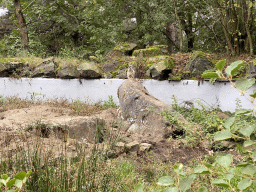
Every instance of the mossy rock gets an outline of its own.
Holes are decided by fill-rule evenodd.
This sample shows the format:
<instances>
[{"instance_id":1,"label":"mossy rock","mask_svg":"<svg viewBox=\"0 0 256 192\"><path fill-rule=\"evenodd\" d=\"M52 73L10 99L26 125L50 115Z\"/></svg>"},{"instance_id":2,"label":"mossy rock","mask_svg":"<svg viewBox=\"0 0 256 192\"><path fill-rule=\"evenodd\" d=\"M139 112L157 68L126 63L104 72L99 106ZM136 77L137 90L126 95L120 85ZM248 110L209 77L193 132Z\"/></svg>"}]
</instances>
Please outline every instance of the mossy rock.
<instances>
[{"instance_id":1,"label":"mossy rock","mask_svg":"<svg viewBox=\"0 0 256 192\"><path fill-rule=\"evenodd\" d=\"M195 51L194 53L193 51L192 58L192 59L199 58L201 58L206 57L206 53L205 53L201 51Z\"/></svg>"},{"instance_id":2,"label":"mossy rock","mask_svg":"<svg viewBox=\"0 0 256 192\"><path fill-rule=\"evenodd\" d=\"M118 45L112 50L120 51L124 53L126 53L133 50L137 45L138 44L132 43L125 43Z\"/></svg>"},{"instance_id":3,"label":"mossy rock","mask_svg":"<svg viewBox=\"0 0 256 192\"><path fill-rule=\"evenodd\" d=\"M154 79L160 79L158 80L168 79L169 75L169 73L171 73L174 66L174 59L172 57L166 56L161 56L163 57L158 57L150 58L149 60L149 64L147 65L151 65L147 71L146 74L146 76L149 76L153 78ZM153 62L155 62L156 63L152 65Z\"/></svg>"},{"instance_id":4,"label":"mossy rock","mask_svg":"<svg viewBox=\"0 0 256 192\"><path fill-rule=\"evenodd\" d=\"M178 74L180 75L170 77L167 79L174 80L181 80L182 76L182 74Z\"/></svg>"},{"instance_id":5,"label":"mossy rock","mask_svg":"<svg viewBox=\"0 0 256 192\"><path fill-rule=\"evenodd\" d=\"M152 57L161 55L165 55L168 54L167 46L165 45L154 45L156 46L147 47L149 48L136 50L133 52L133 56L138 57Z\"/></svg>"},{"instance_id":6,"label":"mossy rock","mask_svg":"<svg viewBox=\"0 0 256 192\"><path fill-rule=\"evenodd\" d=\"M89 63L85 62L87 63L83 63L79 65L77 69L79 73L80 78L89 79L95 79L100 78L102 73L100 69L97 65L98 64L96 64L92 62L87 62Z\"/></svg>"},{"instance_id":7,"label":"mossy rock","mask_svg":"<svg viewBox=\"0 0 256 192\"><path fill-rule=\"evenodd\" d=\"M161 55L162 56L151 57L147 60L146 65L148 68L155 64L160 63L158 62L163 62L163 63L166 67L168 69L173 69L174 65L174 58L169 56Z\"/></svg>"},{"instance_id":8,"label":"mossy rock","mask_svg":"<svg viewBox=\"0 0 256 192\"><path fill-rule=\"evenodd\" d=\"M185 70L189 70L193 76L201 76L204 71L208 70L213 69L212 63L207 59L205 53L201 52L203 51L197 51L199 52L194 52L192 58L189 63L185 66Z\"/></svg>"}]
</instances>

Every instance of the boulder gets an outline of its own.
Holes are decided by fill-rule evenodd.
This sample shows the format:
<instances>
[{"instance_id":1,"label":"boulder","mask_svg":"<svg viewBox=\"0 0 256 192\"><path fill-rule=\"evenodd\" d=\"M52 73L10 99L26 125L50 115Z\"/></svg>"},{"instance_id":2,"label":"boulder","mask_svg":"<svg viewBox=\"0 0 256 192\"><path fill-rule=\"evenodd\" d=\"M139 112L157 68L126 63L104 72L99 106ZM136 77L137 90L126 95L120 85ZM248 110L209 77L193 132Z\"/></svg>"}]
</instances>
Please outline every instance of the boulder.
<instances>
[{"instance_id":1,"label":"boulder","mask_svg":"<svg viewBox=\"0 0 256 192\"><path fill-rule=\"evenodd\" d=\"M71 118L56 118L51 120L43 121L42 122L51 126L57 137L61 138L61 139L67 134L69 138L74 139L75 139L81 142L85 139L89 142L92 143L95 141L95 137L97 133L98 139L97 143L98 142L102 142L103 140L103 136L105 121L99 118L95 117L73 117Z\"/></svg>"},{"instance_id":2,"label":"boulder","mask_svg":"<svg viewBox=\"0 0 256 192\"><path fill-rule=\"evenodd\" d=\"M65 79L69 79L78 78L79 76L79 74L77 70L68 66L65 66L65 67L58 69L57 70L57 76L60 78Z\"/></svg>"},{"instance_id":3,"label":"boulder","mask_svg":"<svg viewBox=\"0 0 256 192\"><path fill-rule=\"evenodd\" d=\"M43 61L42 64L41 64L35 68L33 72L32 77L40 77L53 78L57 77L56 76L58 65L56 61L55 63L55 58L53 57L49 58L48 58Z\"/></svg>"},{"instance_id":4,"label":"boulder","mask_svg":"<svg viewBox=\"0 0 256 192\"><path fill-rule=\"evenodd\" d=\"M14 73L12 72L19 71L26 65L24 63L20 62L9 62L7 63L0 63L0 77L7 77L11 75L12 74Z\"/></svg>"},{"instance_id":5,"label":"boulder","mask_svg":"<svg viewBox=\"0 0 256 192\"><path fill-rule=\"evenodd\" d=\"M170 73L171 73L174 66L173 58L168 56L161 56L159 57L149 58L149 62L151 62L156 63L150 66L146 73L146 76L150 76L151 78L160 80L167 79L168 79Z\"/></svg>"},{"instance_id":6,"label":"boulder","mask_svg":"<svg viewBox=\"0 0 256 192\"><path fill-rule=\"evenodd\" d=\"M254 60L254 61L249 63L249 66L247 74L249 74L245 77L248 78L255 78L256 76L256 60Z\"/></svg>"},{"instance_id":7,"label":"boulder","mask_svg":"<svg viewBox=\"0 0 256 192\"><path fill-rule=\"evenodd\" d=\"M204 53L199 51L200 52L195 52L193 53L191 61L185 66L185 70L190 70L191 74L192 75L197 76L201 76L203 72L207 70L214 69L211 62L207 59Z\"/></svg>"},{"instance_id":8,"label":"boulder","mask_svg":"<svg viewBox=\"0 0 256 192\"><path fill-rule=\"evenodd\" d=\"M97 65L96 63L91 62L89 63L83 63L79 65L77 69L79 74L79 77L83 79L96 79L101 78L101 71Z\"/></svg>"},{"instance_id":9,"label":"boulder","mask_svg":"<svg viewBox=\"0 0 256 192\"><path fill-rule=\"evenodd\" d=\"M120 106L120 113L121 119L125 121L130 122L127 126L127 130L140 135L145 139L145 137L151 141L160 139L170 136L174 131L180 127L184 126L187 122L183 117L183 116L178 113L170 106L160 101L154 97L148 92L144 86L134 79L128 79L122 83L118 90L118 95ZM163 112L171 116L175 116L177 123L171 123L164 117Z\"/></svg>"},{"instance_id":10,"label":"boulder","mask_svg":"<svg viewBox=\"0 0 256 192\"><path fill-rule=\"evenodd\" d=\"M137 44L133 43L124 43L119 45L118 45L111 51L105 56L105 60L110 60L115 57L130 56L131 56L134 50L137 46Z\"/></svg>"},{"instance_id":11,"label":"boulder","mask_svg":"<svg viewBox=\"0 0 256 192\"><path fill-rule=\"evenodd\" d=\"M145 49L143 49L135 50L132 55L136 57L152 57L160 55L167 55L168 53L167 46L165 45L155 45L150 47L149 47Z\"/></svg>"}]
</instances>

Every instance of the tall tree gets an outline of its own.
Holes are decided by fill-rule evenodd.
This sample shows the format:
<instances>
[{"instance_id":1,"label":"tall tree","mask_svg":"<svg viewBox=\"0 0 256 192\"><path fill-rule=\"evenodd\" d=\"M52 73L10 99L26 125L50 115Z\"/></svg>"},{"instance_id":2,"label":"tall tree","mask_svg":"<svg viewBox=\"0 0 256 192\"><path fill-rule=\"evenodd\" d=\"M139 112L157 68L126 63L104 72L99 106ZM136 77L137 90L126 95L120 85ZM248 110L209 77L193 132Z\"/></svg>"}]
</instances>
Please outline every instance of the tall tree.
<instances>
[{"instance_id":1,"label":"tall tree","mask_svg":"<svg viewBox=\"0 0 256 192\"><path fill-rule=\"evenodd\" d=\"M24 50L27 52L29 52L29 43L28 32L26 22L21 9L20 1L18 0L13 0L14 5L15 9L15 14L17 18L20 29L21 42Z\"/></svg>"},{"instance_id":2,"label":"tall tree","mask_svg":"<svg viewBox=\"0 0 256 192\"><path fill-rule=\"evenodd\" d=\"M255 13L254 14L256 5L255 0L223 0L225 1L217 0L212 0L212 4L218 20L220 21L226 39L228 50L233 55L237 55L243 52L245 52L247 48L246 44L249 44L249 50L250 54L253 54L253 41L251 33L256 30L254 21Z\"/></svg>"}]
</instances>

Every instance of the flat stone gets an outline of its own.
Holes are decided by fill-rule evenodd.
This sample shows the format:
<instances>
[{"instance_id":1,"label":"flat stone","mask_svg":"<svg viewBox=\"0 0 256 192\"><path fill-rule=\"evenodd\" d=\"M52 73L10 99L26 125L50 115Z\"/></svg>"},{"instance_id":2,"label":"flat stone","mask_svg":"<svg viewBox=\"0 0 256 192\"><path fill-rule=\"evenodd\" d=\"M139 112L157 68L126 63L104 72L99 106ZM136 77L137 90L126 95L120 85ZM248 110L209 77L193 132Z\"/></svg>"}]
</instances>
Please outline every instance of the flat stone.
<instances>
[{"instance_id":1,"label":"flat stone","mask_svg":"<svg viewBox=\"0 0 256 192\"><path fill-rule=\"evenodd\" d=\"M134 141L132 142L131 142L125 145L126 151L129 152L138 151L140 149L140 145L138 141Z\"/></svg>"},{"instance_id":2,"label":"flat stone","mask_svg":"<svg viewBox=\"0 0 256 192\"><path fill-rule=\"evenodd\" d=\"M149 151L150 147L151 149L152 144L145 143L141 143L140 146L139 152L140 151L144 152L145 151Z\"/></svg>"}]
</instances>

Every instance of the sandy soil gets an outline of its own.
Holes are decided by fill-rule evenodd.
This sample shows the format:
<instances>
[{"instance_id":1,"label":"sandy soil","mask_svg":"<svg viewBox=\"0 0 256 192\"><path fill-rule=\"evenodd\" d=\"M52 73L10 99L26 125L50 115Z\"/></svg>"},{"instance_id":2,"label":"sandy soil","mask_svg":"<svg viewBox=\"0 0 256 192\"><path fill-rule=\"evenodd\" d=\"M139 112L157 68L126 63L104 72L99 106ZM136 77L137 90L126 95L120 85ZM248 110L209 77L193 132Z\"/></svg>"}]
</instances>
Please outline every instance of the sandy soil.
<instances>
[{"instance_id":1,"label":"sandy soil","mask_svg":"<svg viewBox=\"0 0 256 192\"><path fill-rule=\"evenodd\" d=\"M75 144L70 142L67 146L67 142L62 139L52 136L48 138L39 137L32 133L25 131L27 125L29 125L38 120L48 120L56 118L65 118L69 119L78 115L70 109L66 108L54 107L46 105L37 105L26 108L10 110L0 113L0 152L9 151L15 152L21 148L28 148L35 147L39 144L42 146L46 154L50 151L54 151L56 158L64 151L62 150L67 150L68 155L73 156L76 154ZM187 146L185 147L177 140L163 139L153 143L146 138L141 138L140 142L147 142L152 144L152 150L155 157L165 161L186 163L194 158L199 159L203 158L203 157L210 152L204 147L196 147L192 148ZM118 122L117 109L111 108L94 114L94 116L100 117L106 121L107 129L111 131L112 137L119 137L126 142L130 142L139 139L134 134L124 132L117 127L114 122ZM88 149L88 154L92 145L89 143L84 143ZM139 157L145 157L145 154L138 154Z\"/></svg>"}]
</instances>

